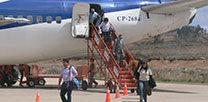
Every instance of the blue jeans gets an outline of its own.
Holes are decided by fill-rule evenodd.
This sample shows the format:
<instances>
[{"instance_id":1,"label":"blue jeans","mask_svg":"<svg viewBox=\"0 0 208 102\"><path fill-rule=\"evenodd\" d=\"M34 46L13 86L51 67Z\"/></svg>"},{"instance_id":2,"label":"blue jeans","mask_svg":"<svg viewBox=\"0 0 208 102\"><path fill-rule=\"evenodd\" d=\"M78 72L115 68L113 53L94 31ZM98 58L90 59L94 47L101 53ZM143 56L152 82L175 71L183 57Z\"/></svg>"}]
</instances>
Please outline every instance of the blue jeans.
<instances>
[{"instance_id":1,"label":"blue jeans","mask_svg":"<svg viewBox=\"0 0 208 102\"><path fill-rule=\"evenodd\" d=\"M137 95L140 95L140 87L139 83L141 82L137 81L137 91L136 89Z\"/></svg>"},{"instance_id":2,"label":"blue jeans","mask_svg":"<svg viewBox=\"0 0 208 102\"><path fill-rule=\"evenodd\" d=\"M70 90L68 89L66 84L63 83L61 87L61 91L60 94L62 102L71 102L71 96L72 90ZM66 94L67 92L67 96L68 100L66 100L65 96Z\"/></svg>"},{"instance_id":3,"label":"blue jeans","mask_svg":"<svg viewBox=\"0 0 208 102\"><path fill-rule=\"evenodd\" d=\"M138 90L140 93L140 102L143 102L144 99L144 102L147 102L148 86L148 81L138 81L139 88L138 89L140 90Z\"/></svg>"}]
</instances>

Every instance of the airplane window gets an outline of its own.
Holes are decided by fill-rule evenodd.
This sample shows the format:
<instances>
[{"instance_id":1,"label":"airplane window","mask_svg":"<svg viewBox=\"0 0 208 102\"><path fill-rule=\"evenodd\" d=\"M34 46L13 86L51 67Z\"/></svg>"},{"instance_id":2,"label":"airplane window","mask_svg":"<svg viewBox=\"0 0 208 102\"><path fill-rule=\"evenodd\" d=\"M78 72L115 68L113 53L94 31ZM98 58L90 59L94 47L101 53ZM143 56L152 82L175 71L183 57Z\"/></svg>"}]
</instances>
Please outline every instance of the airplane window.
<instances>
[{"instance_id":1,"label":"airplane window","mask_svg":"<svg viewBox=\"0 0 208 102\"><path fill-rule=\"evenodd\" d=\"M13 15L9 15L7 16L13 18Z\"/></svg>"},{"instance_id":2,"label":"airplane window","mask_svg":"<svg viewBox=\"0 0 208 102\"><path fill-rule=\"evenodd\" d=\"M24 18L22 17L24 16L21 15L17 16L17 18Z\"/></svg>"},{"instance_id":3,"label":"airplane window","mask_svg":"<svg viewBox=\"0 0 208 102\"><path fill-rule=\"evenodd\" d=\"M36 20L37 18L37 23L42 23L43 21L43 17L41 16L37 16Z\"/></svg>"},{"instance_id":4,"label":"airplane window","mask_svg":"<svg viewBox=\"0 0 208 102\"><path fill-rule=\"evenodd\" d=\"M52 16L47 16L46 19L47 23L52 23Z\"/></svg>"},{"instance_id":5,"label":"airplane window","mask_svg":"<svg viewBox=\"0 0 208 102\"><path fill-rule=\"evenodd\" d=\"M28 24L32 24L33 22L33 16L27 16L27 19L31 21L28 22Z\"/></svg>"},{"instance_id":6,"label":"airplane window","mask_svg":"<svg viewBox=\"0 0 208 102\"><path fill-rule=\"evenodd\" d=\"M3 20L4 16L2 15L0 15L0 20Z\"/></svg>"},{"instance_id":7,"label":"airplane window","mask_svg":"<svg viewBox=\"0 0 208 102\"><path fill-rule=\"evenodd\" d=\"M17 18L23 18L23 16L22 15L18 15ZM24 22L18 22L21 23L26 23Z\"/></svg>"},{"instance_id":8,"label":"airplane window","mask_svg":"<svg viewBox=\"0 0 208 102\"><path fill-rule=\"evenodd\" d=\"M56 19L56 23L60 24L62 19L61 16L57 16Z\"/></svg>"}]
</instances>

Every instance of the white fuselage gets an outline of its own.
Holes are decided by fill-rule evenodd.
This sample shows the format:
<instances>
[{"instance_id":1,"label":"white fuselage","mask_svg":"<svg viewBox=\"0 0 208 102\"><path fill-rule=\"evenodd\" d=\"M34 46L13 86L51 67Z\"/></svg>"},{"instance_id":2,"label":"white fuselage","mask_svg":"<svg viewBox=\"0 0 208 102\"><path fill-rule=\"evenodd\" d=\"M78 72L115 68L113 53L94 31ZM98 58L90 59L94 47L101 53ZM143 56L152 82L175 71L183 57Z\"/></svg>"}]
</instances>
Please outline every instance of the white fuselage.
<instances>
[{"instance_id":1,"label":"white fuselage","mask_svg":"<svg viewBox=\"0 0 208 102\"><path fill-rule=\"evenodd\" d=\"M19 27L6 29L4 30L0 30L0 64L13 64L28 63L45 60L58 58L62 57L82 55L87 52L87 43L86 39L81 39L73 38L71 32L71 19L64 19L60 25L55 22L51 23L53 24L43 23L37 24ZM152 35L159 34L181 27L188 24L191 17L193 17L197 10L194 9L190 11L186 11L180 12L170 15L149 14L150 18L148 20L146 13L142 11L138 8L139 9L134 9L130 10L115 12L105 14L110 20L110 21L116 29L119 34L123 34L123 37L126 43L129 43L137 41L143 38L148 35ZM136 21L129 21L130 17L140 16L140 20Z\"/></svg>"}]
</instances>

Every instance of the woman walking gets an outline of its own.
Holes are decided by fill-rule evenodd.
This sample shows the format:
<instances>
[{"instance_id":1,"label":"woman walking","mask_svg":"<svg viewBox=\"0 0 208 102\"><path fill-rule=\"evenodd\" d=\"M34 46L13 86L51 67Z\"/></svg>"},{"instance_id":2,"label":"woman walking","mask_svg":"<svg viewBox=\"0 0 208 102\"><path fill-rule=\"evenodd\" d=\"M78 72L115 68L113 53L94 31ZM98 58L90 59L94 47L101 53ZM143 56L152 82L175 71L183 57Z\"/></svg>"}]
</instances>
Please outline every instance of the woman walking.
<instances>
[{"instance_id":1,"label":"woman walking","mask_svg":"<svg viewBox=\"0 0 208 102\"><path fill-rule=\"evenodd\" d=\"M140 95L140 102L147 102L147 96L148 92L149 84L150 77L152 77L152 72L150 68L148 66L146 62L141 62L137 65L140 65L135 69L134 74L134 80L137 80L138 91L137 91L138 93L136 94Z\"/></svg>"}]
</instances>

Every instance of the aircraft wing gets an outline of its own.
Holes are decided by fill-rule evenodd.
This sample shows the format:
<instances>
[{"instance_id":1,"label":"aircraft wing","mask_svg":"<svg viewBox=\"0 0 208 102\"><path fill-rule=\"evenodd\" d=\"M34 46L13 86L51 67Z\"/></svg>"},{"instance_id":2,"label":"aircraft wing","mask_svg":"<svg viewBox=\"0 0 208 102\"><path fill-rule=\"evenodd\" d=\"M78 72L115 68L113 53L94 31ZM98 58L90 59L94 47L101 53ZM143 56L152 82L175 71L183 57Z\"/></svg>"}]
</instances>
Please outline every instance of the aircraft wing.
<instances>
[{"instance_id":1,"label":"aircraft wing","mask_svg":"<svg viewBox=\"0 0 208 102\"><path fill-rule=\"evenodd\" d=\"M0 26L1 26L13 23L26 23L30 21L30 20L23 18L14 18L10 17L6 17L1 19L0 20Z\"/></svg>"},{"instance_id":2,"label":"aircraft wing","mask_svg":"<svg viewBox=\"0 0 208 102\"><path fill-rule=\"evenodd\" d=\"M175 1L167 3L162 4L142 7L141 9L146 12L157 14L169 14L182 11L187 10L189 10L193 8L200 8L206 6L208 6L208 0L178 0L176 1Z\"/></svg>"}]
</instances>

